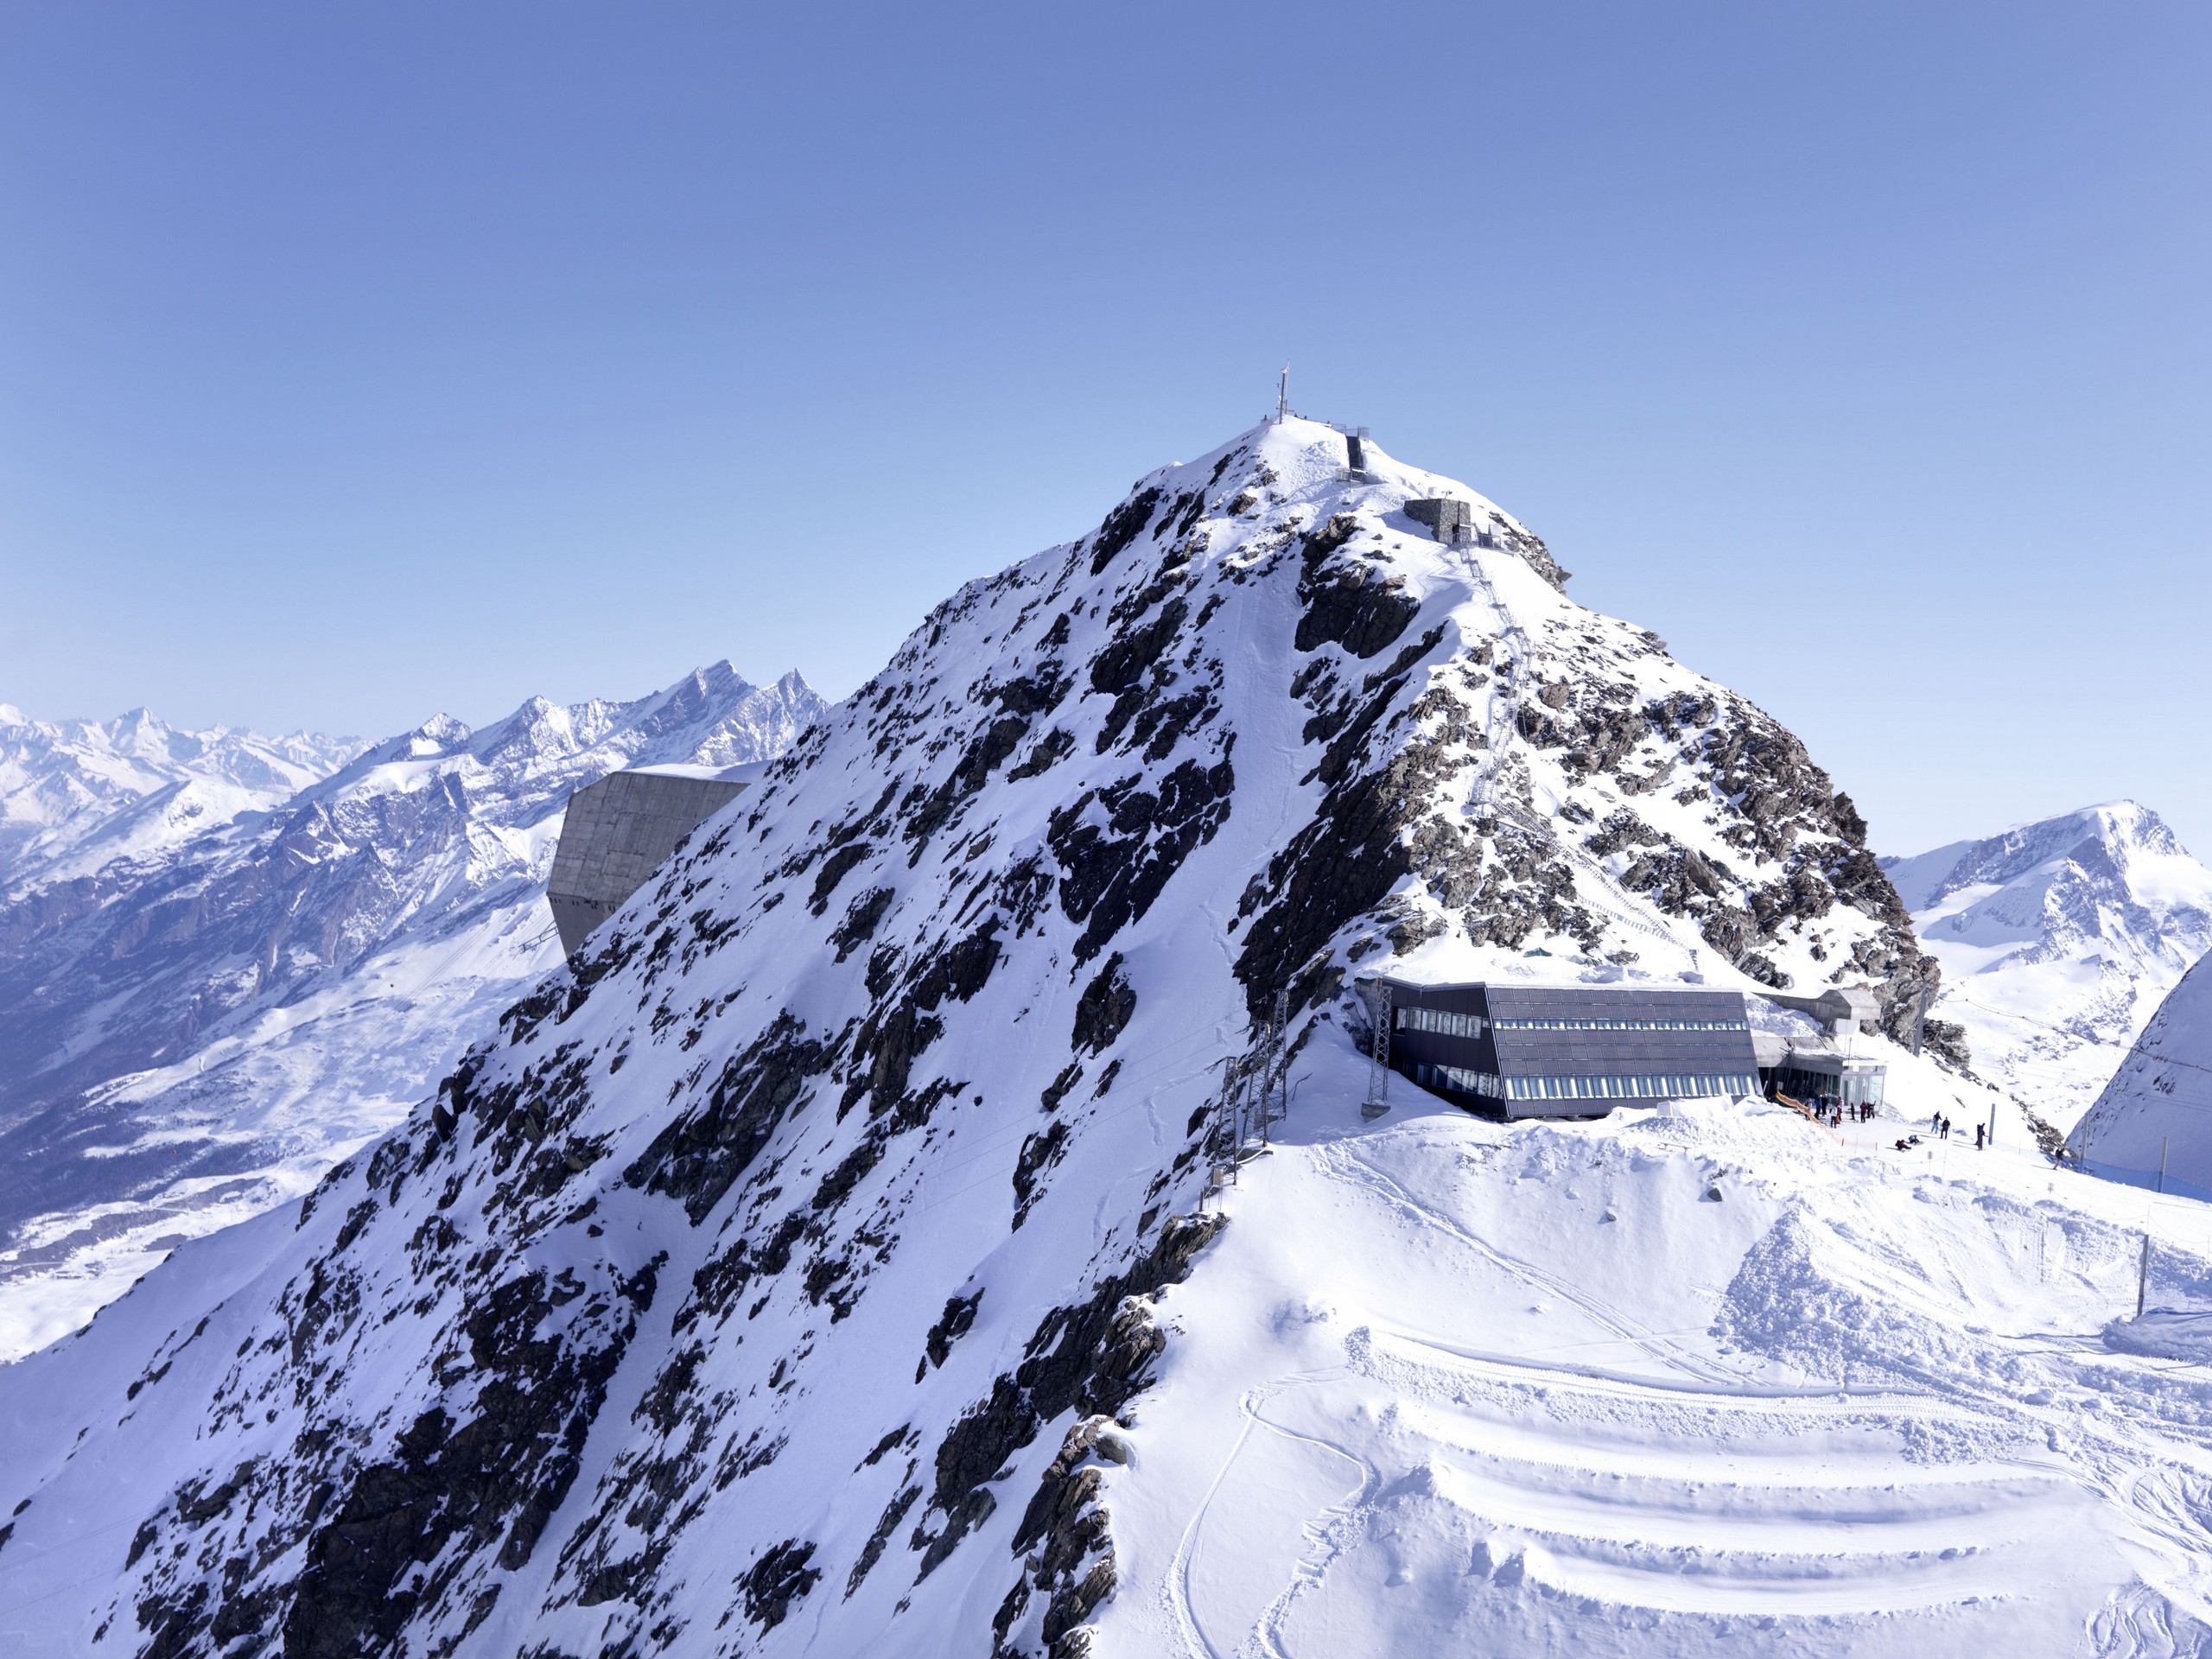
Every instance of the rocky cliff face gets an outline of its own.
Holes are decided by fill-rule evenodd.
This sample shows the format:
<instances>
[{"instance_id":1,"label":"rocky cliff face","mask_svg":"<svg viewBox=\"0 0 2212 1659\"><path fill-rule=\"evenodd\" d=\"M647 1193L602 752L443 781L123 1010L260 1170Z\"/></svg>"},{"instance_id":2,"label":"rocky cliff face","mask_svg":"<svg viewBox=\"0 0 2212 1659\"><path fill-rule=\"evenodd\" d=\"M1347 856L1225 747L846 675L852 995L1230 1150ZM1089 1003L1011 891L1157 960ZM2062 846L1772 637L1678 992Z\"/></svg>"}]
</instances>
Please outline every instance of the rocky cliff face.
<instances>
[{"instance_id":1,"label":"rocky cliff face","mask_svg":"<svg viewBox=\"0 0 2212 1659\"><path fill-rule=\"evenodd\" d=\"M523 998L396 1132L334 1171L304 1203L186 1249L82 1334L0 1375L0 1502L24 1504L0 1556L0 1595L64 1645L184 1653L1077 1653L1119 1575L1104 1478L1175 1339L1177 1283L1205 1268L1220 1068L1283 993L1294 1053L1344 1057L1361 1020L1347 976L1394 960L1414 971L1796 985L1873 977L1890 1022L1931 973L1849 804L1770 718L1671 660L1655 637L1573 605L1540 542L1465 488L1369 449L1357 481L1337 434L1294 419L1141 480L1094 532L963 588L607 925L594 954ZM1403 509L1440 493L1469 500L1495 546L1439 546Z\"/></svg>"},{"instance_id":2,"label":"rocky cliff face","mask_svg":"<svg viewBox=\"0 0 2212 1659\"><path fill-rule=\"evenodd\" d=\"M397 1122L513 995L558 962L542 887L569 791L626 764L676 761L731 764L778 754L827 706L798 677L756 689L721 663L646 699L559 707L538 698L480 733L446 716L355 755L341 768L180 842L132 840L137 852L91 863L91 850L123 843L113 832L73 834L67 861L51 856L9 890L0 924L0 1358L23 1351L79 1322L177 1242L304 1192L340 1155ZM271 768L268 787L292 781Z\"/></svg>"},{"instance_id":3,"label":"rocky cliff face","mask_svg":"<svg viewBox=\"0 0 2212 1659\"><path fill-rule=\"evenodd\" d=\"M1933 1007L1968 1032L1977 1069L2053 1124L2070 1128L2111 1077L2160 1001L2212 944L2212 877L2148 807L2120 801L2013 828L1996 836L1881 862L1912 911L1927 951L1943 964L1948 980Z\"/></svg>"}]
</instances>

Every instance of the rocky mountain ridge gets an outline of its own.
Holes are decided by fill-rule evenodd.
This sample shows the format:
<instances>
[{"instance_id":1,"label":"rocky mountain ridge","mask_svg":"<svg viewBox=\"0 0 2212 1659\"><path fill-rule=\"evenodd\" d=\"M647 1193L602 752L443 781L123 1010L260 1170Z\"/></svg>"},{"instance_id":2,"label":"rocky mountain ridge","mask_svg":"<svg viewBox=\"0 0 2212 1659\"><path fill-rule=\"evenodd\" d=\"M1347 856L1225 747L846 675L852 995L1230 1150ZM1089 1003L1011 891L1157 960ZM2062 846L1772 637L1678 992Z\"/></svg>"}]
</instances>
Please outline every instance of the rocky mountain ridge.
<instances>
[{"instance_id":1,"label":"rocky mountain ridge","mask_svg":"<svg viewBox=\"0 0 2212 1659\"><path fill-rule=\"evenodd\" d=\"M1654 635L1573 604L1541 542L1471 490L1368 448L1357 477L1336 432L1293 418L1141 480L1094 532L965 587L607 924L593 954L521 999L398 1130L336 1169L306 1201L184 1249L82 1334L0 1373L0 1502L18 1504L0 1586L54 1641L158 1653L506 1654L1085 1652L1120 1581L1112 1481L1139 1452L1146 1389L1175 1353L1178 1294L1223 1224L1205 1197L1223 1159L1219 1079L1282 998L1292 1066L1335 1089L1360 1038L1357 971L1679 981L1746 987L1872 979L1891 1031L1933 976L1850 804L1770 716L1673 661ZM1405 508L1446 494L1470 504L1482 543L1441 546Z\"/></svg>"}]
</instances>

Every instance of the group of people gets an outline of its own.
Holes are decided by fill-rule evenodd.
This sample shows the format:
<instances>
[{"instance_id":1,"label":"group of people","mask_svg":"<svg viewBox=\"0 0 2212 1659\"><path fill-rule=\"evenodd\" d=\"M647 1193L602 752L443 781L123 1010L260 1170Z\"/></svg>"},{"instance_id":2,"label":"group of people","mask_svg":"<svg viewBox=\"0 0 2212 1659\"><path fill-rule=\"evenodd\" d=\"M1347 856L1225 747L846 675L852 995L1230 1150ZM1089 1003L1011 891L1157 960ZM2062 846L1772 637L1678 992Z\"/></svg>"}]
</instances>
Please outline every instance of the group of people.
<instances>
[{"instance_id":1,"label":"group of people","mask_svg":"<svg viewBox=\"0 0 2212 1659\"><path fill-rule=\"evenodd\" d=\"M1840 1127L1847 1120L1861 1123L1871 1121L1874 1109L1871 1103L1855 1103L1847 1105L1837 1101L1824 1100L1817 1103L1815 1109L1818 1121L1829 1127Z\"/></svg>"},{"instance_id":2,"label":"group of people","mask_svg":"<svg viewBox=\"0 0 2212 1659\"><path fill-rule=\"evenodd\" d=\"M1939 1111L1931 1116L1930 1132L1946 1140L1951 1137L1953 1126L1951 1121ZM1978 1122L1974 1128L1975 1149L1979 1151L1986 1148L1988 1126Z\"/></svg>"}]
</instances>

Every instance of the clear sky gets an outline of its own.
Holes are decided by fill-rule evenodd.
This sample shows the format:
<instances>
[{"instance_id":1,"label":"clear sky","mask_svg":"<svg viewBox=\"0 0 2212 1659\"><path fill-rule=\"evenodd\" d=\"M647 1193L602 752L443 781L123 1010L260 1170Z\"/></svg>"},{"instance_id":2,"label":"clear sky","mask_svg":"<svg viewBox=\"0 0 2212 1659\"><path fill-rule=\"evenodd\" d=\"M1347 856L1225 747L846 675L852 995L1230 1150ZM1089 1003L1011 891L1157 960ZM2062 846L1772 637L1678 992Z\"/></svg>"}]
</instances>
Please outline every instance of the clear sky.
<instances>
[{"instance_id":1,"label":"clear sky","mask_svg":"<svg viewBox=\"0 0 2212 1659\"><path fill-rule=\"evenodd\" d=\"M1687 662L1754 698L1799 733L1897 851L2123 794L2146 800L2212 859L2212 583L2204 562L2212 420L2212 7L2190 4L1880 3L752 7L680 3L16 3L0 10L0 698L51 718L151 709L171 721L386 734L442 709L480 722L527 696L634 696L722 655L756 680L798 665L828 695L849 691L955 584L1089 528L1142 471L1203 450L1260 418L1286 359L1304 413L1367 423L1391 453L1467 480L1549 539L1584 602L1658 629Z\"/></svg>"}]
</instances>

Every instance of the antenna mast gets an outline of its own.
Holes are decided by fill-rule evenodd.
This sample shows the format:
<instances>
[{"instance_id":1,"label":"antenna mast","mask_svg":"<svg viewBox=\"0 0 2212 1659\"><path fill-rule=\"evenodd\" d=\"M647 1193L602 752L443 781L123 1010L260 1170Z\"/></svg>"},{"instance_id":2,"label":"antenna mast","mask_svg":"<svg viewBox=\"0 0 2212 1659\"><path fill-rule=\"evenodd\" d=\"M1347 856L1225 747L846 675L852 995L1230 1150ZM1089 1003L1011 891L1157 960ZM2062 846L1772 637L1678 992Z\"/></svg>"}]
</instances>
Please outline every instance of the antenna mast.
<instances>
[{"instance_id":1,"label":"antenna mast","mask_svg":"<svg viewBox=\"0 0 2212 1659\"><path fill-rule=\"evenodd\" d=\"M1291 412L1287 401L1287 378L1290 365L1286 365L1281 372L1279 385L1279 393L1275 413L1275 423L1280 423L1290 417Z\"/></svg>"}]
</instances>

